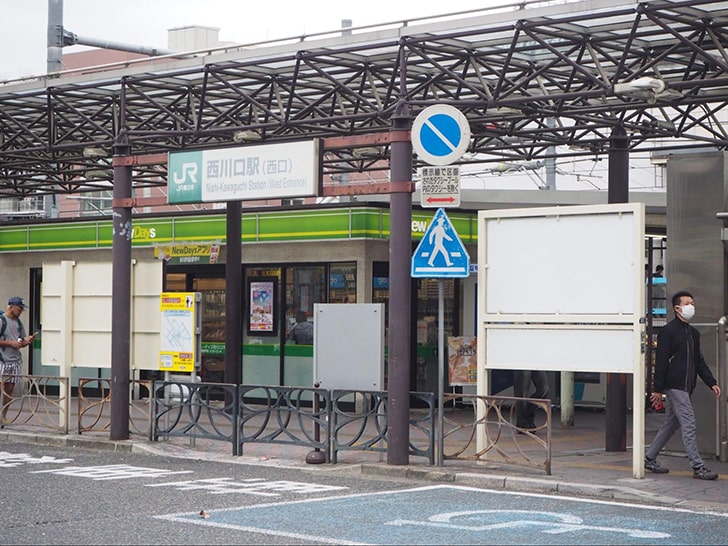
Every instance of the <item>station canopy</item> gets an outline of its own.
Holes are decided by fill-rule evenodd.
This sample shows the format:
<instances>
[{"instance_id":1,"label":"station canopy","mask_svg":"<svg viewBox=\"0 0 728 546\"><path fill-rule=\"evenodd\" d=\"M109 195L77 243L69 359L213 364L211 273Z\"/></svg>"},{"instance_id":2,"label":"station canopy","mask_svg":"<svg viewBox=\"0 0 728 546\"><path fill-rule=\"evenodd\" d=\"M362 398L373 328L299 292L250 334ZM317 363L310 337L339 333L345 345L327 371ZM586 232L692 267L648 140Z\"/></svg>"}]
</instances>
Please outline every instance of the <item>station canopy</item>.
<instances>
[{"instance_id":1,"label":"station canopy","mask_svg":"<svg viewBox=\"0 0 728 546\"><path fill-rule=\"evenodd\" d=\"M134 166L134 189L166 185L166 152L320 138L324 140L323 175L386 170L390 151L388 135L394 118L410 116L435 103L451 104L461 110L470 122L472 138L462 162L532 161L556 156L597 156L607 153L615 128L627 132L630 152L666 152L686 148L722 150L728 146L728 138L721 114L728 101L728 3L704 0L632 2L625 0L522 3L447 16L357 28L256 44L245 44L58 73L0 83L0 197L89 192L112 189L114 153L153 157Z\"/></svg>"}]
</instances>

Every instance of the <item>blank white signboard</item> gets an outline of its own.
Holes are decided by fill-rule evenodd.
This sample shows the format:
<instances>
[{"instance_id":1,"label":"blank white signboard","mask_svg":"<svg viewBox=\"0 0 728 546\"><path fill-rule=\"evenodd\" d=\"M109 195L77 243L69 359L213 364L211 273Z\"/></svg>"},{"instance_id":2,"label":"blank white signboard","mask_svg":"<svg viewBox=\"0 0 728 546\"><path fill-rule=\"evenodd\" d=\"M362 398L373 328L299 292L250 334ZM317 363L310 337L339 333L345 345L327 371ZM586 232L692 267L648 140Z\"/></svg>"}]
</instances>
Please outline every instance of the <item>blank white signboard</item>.
<instances>
[{"instance_id":1,"label":"blank white signboard","mask_svg":"<svg viewBox=\"0 0 728 546\"><path fill-rule=\"evenodd\" d=\"M633 351L635 340L634 331L630 328L608 330L536 328L530 329L488 328L486 335L487 368L534 370L552 370L582 372L601 372L608 369L614 372L633 373Z\"/></svg>"},{"instance_id":2,"label":"blank white signboard","mask_svg":"<svg viewBox=\"0 0 728 546\"><path fill-rule=\"evenodd\" d=\"M480 336L486 341L480 365L489 369L513 369L615 372L631 372L642 365L640 345L644 313L644 205L639 203L605 205L480 211L479 215L478 298Z\"/></svg>"},{"instance_id":3,"label":"blank white signboard","mask_svg":"<svg viewBox=\"0 0 728 546\"><path fill-rule=\"evenodd\" d=\"M644 357L641 347L645 316L644 284L644 206L641 202L609 205L479 211L478 219L478 339L483 341L484 350L478 350L478 394L487 394L489 390L487 369L513 369L618 373L633 373L633 385L644 385ZM643 477L644 419L644 395L641 388L633 388L633 475ZM478 430L478 449L485 448L484 431Z\"/></svg>"},{"instance_id":4,"label":"blank white signboard","mask_svg":"<svg viewBox=\"0 0 728 546\"><path fill-rule=\"evenodd\" d=\"M384 335L385 331L384 304L314 304L314 382L325 389L382 390L384 382Z\"/></svg>"},{"instance_id":5,"label":"blank white signboard","mask_svg":"<svg viewBox=\"0 0 728 546\"><path fill-rule=\"evenodd\" d=\"M632 214L608 214L578 215L553 213L545 216L523 217L502 217L484 220L480 227L485 229L487 313L614 314L634 313L636 304L641 307L643 302L634 302L635 273L644 274L643 262L634 263L634 246L633 237L638 219Z\"/></svg>"}]
</instances>

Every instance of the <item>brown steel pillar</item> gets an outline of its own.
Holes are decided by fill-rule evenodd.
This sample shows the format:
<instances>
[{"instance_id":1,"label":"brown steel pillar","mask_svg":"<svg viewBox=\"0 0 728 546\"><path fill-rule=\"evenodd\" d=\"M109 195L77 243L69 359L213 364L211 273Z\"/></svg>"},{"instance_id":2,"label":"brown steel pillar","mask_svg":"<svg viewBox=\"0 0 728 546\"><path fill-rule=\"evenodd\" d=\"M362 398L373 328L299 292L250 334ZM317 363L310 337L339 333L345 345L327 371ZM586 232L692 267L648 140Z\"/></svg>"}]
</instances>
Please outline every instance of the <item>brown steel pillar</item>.
<instances>
[{"instance_id":1,"label":"brown steel pillar","mask_svg":"<svg viewBox=\"0 0 728 546\"><path fill-rule=\"evenodd\" d=\"M110 431L110 440L125 440L129 438L130 365L131 248L132 238L132 166L120 163L113 166L113 218L112 263L111 378ZM125 131L121 130L117 137L114 146L114 158L122 157L130 155L130 145Z\"/></svg>"},{"instance_id":2,"label":"brown steel pillar","mask_svg":"<svg viewBox=\"0 0 728 546\"><path fill-rule=\"evenodd\" d=\"M242 380L242 316L243 310L242 287L243 281L242 277L241 216L242 207L240 201L229 201L226 205L227 210L226 227L226 300L225 363L225 383L240 384Z\"/></svg>"},{"instance_id":3,"label":"brown steel pillar","mask_svg":"<svg viewBox=\"0 0 728 546\"><path fill-rule=\"evenodd\" d=\"M410 264L412 252L411 229L412 197L410 188L405 191L395 186L409 186L412 176L412 147L410 134L411 118L408 105L401 100L393 117L393 125L391 131L391 182L395 192L390 194L390 225L389 272L390 279L388 332L388 402L387 463L391 465L405 465L409 463L409 402L411 335L411 289Z\"/></svg>"},{"instance_id":4,"label":"brown steel pillar","mask_svg":"<svg viewBox=\"0 0 728 546\"><path fill-rule=\"evenodd\" d=\"M606 392L606 416L605 439L606 451L626 451L627 397L627 374L608 373L607 377ZM627 203L629 199L629 139L623 127L615 127L612 133L609 152L608 179L608 203ZM633 384L633 388L638 389L644 386ZM609 278L604 280L609 283Z\"/></svg>"}]
</instances>

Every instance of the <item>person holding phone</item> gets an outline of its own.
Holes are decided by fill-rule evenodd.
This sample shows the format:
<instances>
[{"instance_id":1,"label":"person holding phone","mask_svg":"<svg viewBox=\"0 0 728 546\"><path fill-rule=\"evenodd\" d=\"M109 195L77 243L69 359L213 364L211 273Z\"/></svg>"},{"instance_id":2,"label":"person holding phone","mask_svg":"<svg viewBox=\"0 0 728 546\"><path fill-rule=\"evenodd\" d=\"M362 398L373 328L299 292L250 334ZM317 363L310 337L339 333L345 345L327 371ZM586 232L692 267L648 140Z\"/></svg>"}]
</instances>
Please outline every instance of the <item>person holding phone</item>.
<instances>
[{"instance_id":1,"label":"person holding phone","mask_svg":"<svg viewBox=\"0 0 728 546\"><path fill-rule=\"evenodd\" d=\"M0 374L5 375L2 386L2 422L3 426L15 384L19 381L22 370L22 354L19 350L32 344L36 334L28 336L20 317L26 306L24 299L18 296L13 296L8 301L8 305L4 315L0 338Z\"/></svg>"}]
</instances>

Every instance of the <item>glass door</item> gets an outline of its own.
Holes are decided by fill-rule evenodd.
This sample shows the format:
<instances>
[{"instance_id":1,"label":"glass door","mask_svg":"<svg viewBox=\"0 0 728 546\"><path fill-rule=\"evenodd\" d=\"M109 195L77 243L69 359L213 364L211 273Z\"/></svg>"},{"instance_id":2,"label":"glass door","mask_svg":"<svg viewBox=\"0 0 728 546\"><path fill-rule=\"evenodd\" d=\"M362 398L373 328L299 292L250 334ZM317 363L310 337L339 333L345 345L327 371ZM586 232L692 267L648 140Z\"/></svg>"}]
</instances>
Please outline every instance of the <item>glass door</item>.
<instances>
[{"instance_id":1,"label":"glass door","mask_svg":"<svg viewBox=\"0 0 728 546\"><path fill-rule=\"evenodd\" d=\"M242 382L247 385L281 385L281 301L281 267L276 267L246 268L243 290L246 306L244 310L243 359Z\"/></svg>"},{"instance_id":2,"label":"glass door","mask_svg":"<svg viewBox=\"0 0 728 546\"><path fill-rule=\"evenodd\" d=\"M308 266L292 266L285 269L285 304L286 312L285 319L284 384L288 386L313 386L313 356L314 304L327 302L329 282L326 277L327 268L323 265L312 265ZM342 271L337 274L343 275L341 299L350 293L347 289L346 274L351 271Z\"/></svg>"},{"instance_id":3,"label":"glass door","mask_svg":"<svg viewBox=\"0 0 728 546\"><path fill-rule=\"evenodd\" d=\"M201 312L202 316L201 333L202 338L201 365L201 380L207 382L224 382L225 360L225 330L226 326L225 287L225 278L194 278L192 284L192 291L201 293Z\"/></svg>"}]
</instances>

